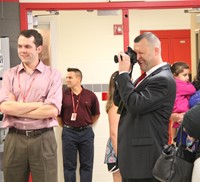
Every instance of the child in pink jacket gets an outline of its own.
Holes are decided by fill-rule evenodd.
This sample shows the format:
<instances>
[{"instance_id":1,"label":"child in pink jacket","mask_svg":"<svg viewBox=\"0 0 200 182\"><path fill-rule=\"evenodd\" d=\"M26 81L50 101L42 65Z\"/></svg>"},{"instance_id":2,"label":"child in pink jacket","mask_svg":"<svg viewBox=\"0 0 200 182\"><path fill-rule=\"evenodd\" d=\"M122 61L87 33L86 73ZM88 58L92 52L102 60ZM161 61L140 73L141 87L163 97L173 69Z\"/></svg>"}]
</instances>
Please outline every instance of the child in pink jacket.
<instances>
[{"instance_id":1,"label":"child in pink jacket","mask_svg":"<svg viewBox=\"0 0 200 182\"><path fill-rule=\"evenodd\" d=\"M174 76L176 83L176 97L173 110L173 113L176 113L177 115L182 114L188 111L190 107L189 106L189 102L190 96L194 94L196 91L196 90L192 83L189 81L190 77L190 69L188 65L186 63L182 62L176 62L171 66L171 70ZM173 140L180 125L182 121L182 119L183 118L179 117L180 119L176 121L174 121L172 120L171 130L171 134L172 140Z\"/></svg>"}]
</instances>

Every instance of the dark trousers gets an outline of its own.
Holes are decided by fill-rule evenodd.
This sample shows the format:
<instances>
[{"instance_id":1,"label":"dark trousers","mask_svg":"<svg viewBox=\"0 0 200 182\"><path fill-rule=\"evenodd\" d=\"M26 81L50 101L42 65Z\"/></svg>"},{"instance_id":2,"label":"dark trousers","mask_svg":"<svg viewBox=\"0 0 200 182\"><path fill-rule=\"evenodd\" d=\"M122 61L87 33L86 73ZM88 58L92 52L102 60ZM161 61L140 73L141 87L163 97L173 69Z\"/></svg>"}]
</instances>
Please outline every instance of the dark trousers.
<instances>
[{"instance_id":1,"label":"dark trousers","mask_svg":"<svg viewBox=\"0 0 200 182\"><path fill-rule=\"evenodd\" d=\"M62 133L62 138L63 156L64 174L65 182L76 182L76 178L77 158L77 153L79 153L80 167L80 182L92 182L93 161L94 155L94 133L91 127L80 131L77 131L70 128L65 128L64 126Z\"/></svg>"}]
</instances>

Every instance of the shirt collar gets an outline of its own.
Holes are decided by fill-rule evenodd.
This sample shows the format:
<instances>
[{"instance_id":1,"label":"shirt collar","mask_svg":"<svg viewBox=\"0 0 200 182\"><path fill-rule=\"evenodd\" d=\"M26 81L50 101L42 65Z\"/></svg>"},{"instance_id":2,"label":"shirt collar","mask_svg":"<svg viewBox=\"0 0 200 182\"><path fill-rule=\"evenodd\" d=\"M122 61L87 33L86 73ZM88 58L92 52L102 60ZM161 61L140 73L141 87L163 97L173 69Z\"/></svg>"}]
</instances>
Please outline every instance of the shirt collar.
<instances>
[{"instance_id":1,"label":"shirt collar","mask_svg":"<svg viewBox=\"0 0 200 182\"><path fill-rule=\"evenodd\" d=\"M148 71L146 73L147 77L149 75L159 68L167 64L166 62L164 62L160 63L160 64L155 66Z\"/></svg>"},{"instance_id":2,"label":"shirt collar","mask_svg":"<svg viewBox=\"0 0 200 182\"><path fill-rule=\"evenodd\" d=\"M37 66L35 70L39 70L37 71L43 72L45 68L45 67L44 63L40 60L38 65ZM22 63L20 63L18 71L19 72L25 69L24 68L24 67Z\"/></svg>"},{"instance_id":3,"label":"shirt collar","mask_svg":"<svg viewBox=\"0 0 200 182\"><path fill-rule=\"evenodd\" d=\"M71 88L66 88L66 92L69 94L71 94ZM81 84L82 89L81 94L85 94L85 89Z\"/></svg>"}]
</instances>

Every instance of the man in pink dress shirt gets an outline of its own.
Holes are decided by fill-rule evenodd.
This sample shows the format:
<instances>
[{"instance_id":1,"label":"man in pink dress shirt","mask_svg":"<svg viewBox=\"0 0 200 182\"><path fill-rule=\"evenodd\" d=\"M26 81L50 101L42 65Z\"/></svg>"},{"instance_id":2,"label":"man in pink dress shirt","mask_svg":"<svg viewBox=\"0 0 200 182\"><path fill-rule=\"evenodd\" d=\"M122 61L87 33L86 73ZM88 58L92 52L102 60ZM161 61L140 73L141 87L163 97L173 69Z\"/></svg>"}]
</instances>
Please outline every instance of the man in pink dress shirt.
<instances>
[{"instance_id":1,"label":"man in pink dress shirt","mask_svg":"<svg viewBox=\"0 0 200 182\"><path fill-rule=\"evenodd\" d=\"M22 63L6 71L3 76L0 99L0 104L1 111L4 115L2 127L8 127L9 131L6 137L5 141L3 157L3 162L4 182L28 182L30 172L31 173L33 182L57 182L57 146L53 129L57 124L56 116L60 113L62 98L62 86L61 75L59 72L52 68L43 64L43 63L39 58L39 54L42 50L43 39L40 33L35 30L23 30L18 37L18 55Z\"/></svg>"}]
</instances>

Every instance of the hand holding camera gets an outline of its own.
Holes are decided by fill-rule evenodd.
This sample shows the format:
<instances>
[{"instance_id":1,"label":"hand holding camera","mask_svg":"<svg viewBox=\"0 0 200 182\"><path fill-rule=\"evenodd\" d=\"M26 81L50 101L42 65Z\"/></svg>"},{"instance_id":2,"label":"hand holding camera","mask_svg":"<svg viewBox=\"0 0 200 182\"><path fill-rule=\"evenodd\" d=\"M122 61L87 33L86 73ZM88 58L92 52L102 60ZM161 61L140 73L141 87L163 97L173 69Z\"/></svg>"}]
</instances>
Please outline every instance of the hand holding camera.
<instances>
[{"instance_id":1,"label":"hand holding camera","mask_svg":"<svg viewBox=\"0 0 200 182\"><path fill-rule=\"evenodd\" d=\"M137 55L135 51L130 47L128 45L127 50L125 53L130 56L131 64L133 64L133 66L136 62L137 64ZM118 57L116 54L114 57L114 62L116 63L120 62L118 61ZM123 60L122 57L121 55L121 60Z\"/></svg>"},{"instance_id":2,"label":"hand holding camera","mask_svg":"<svg viewBox=\"0 0 200 182\"><path fill-rule=\"evenodd\" d=\"M117 55L114 56L114 61L115 63L119 63L119 72L125 71L129 72L130 79L132 76L132 72L134 64L137 63L137 55L135 51L130 47L127 47L127 50L124 55L124 53L119 53L117 57ZM124 108L124 104L122 100L121 99L118 105L118 109L117 113L120 114L121 114Z\"/></svg>"},{"instance_id":3,"label":"hand holding camera","mask_svg":"<svg viewBox=\"0 0 200 182\"><path fill-rule=\"evenodd\" d=\"M119 53L119 58L116 54L114 57L114 62L117 63L118 63L121 58L121 61L119 67L119 72L124 71L128 71L129 73L129 70L131 74L132 72L132 70L135 63L137 63L137 55L135 51L130 47L128 45L127 50L125 53L126 55L124 55L122 57L122 53ZM128 64L126 63L125 63L128 59L130 59L130 65L126 65ZM131 58L128 58L128 57L129 56ZM127 55L128 55L127 57L126 54ZM128 68L126 67L128 66Z\"/></svg>"}]
</instances>

